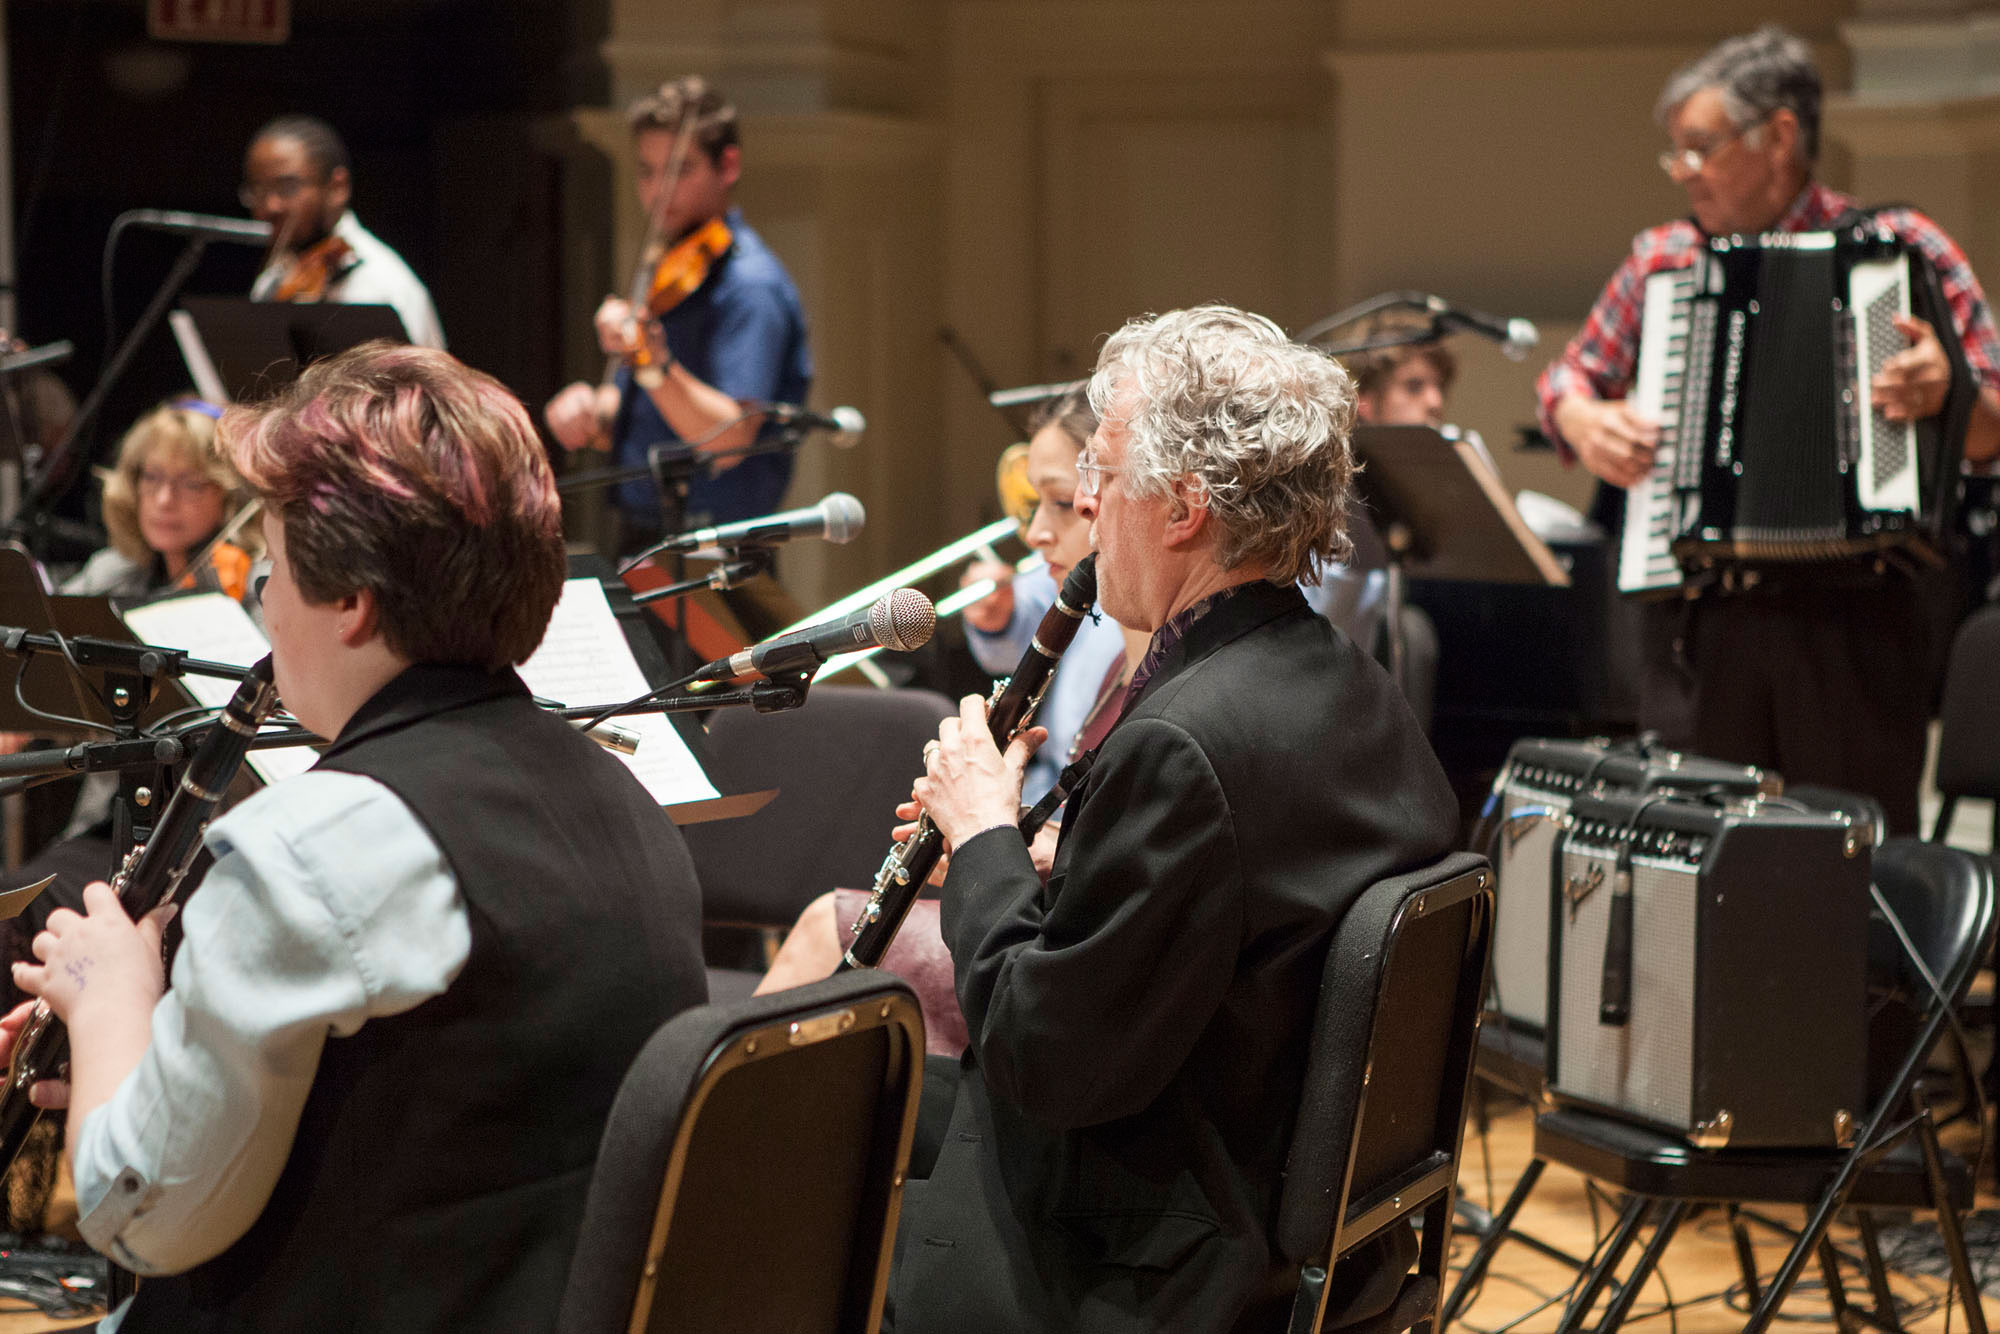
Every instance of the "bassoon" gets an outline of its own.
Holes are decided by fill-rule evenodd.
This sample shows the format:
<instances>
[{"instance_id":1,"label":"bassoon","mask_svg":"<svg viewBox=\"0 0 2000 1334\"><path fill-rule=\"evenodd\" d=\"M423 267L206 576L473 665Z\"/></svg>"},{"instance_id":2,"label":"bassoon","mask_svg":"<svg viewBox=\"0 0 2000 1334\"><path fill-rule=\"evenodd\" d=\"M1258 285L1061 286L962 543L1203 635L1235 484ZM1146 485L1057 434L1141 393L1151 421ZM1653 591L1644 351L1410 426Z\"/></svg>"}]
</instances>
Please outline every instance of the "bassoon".
<instances>
[{"instance_id":1,"label":"bassoon","mask_svg":"<svg viewBox=\"0 0 2000 1334\"><path fill-rule=\"evenodd\" d=\"M185 766L180 781L149 839L129 853L109 884L134 921L173 898L200 848L203 830L238 771L261 724L278 705L269 655L253 666ZM37 1081L64 1077L69 1057L67 1028L46 1003L38 1000L15 1043L4 1089L0 1089L0 1173L13 1165L43 1110L29 1101L30 1090Z\"/></svg>"},{"instance_id":2,"label":"bassoon","mask_svg":"<svg viewBox=\"0 0 2000 1334\"><path fill-rule=\"evenodd\" d=\"M1083 558L1068 574L1053 605L1039 623L1028 648L1012 675L995 688L986 719L996 744L1004 749L1016 734L1031 725L1060 657L1070 644L1096 599L1095 555ZM927 813L922 815L910 837L889 852L876 876L870 895L854 926L854 938L835 971L877 966L944 851L944 837Z\"/></svg>"}]
</instances>

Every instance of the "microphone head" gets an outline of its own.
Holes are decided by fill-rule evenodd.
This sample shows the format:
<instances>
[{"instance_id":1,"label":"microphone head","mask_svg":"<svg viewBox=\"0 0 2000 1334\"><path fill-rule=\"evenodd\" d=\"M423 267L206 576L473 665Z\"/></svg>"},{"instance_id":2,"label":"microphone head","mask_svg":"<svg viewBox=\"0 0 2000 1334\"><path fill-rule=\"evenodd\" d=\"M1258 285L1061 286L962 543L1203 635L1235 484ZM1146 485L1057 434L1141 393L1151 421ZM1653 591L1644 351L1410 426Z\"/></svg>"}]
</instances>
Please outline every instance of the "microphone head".
<instances>
[{"instance_id":1,"label":"microphone head","mask_svg":"<svg viewBox=\"0 0 2000 1334\"><path fill-rule=\"evenodd\" d=\"M817 507L825 525L823 539L837 544L843 544L853 539L865 526L865 510L861 502L850 493L836 492L825 496Z\"/></svg>"},{"instance_id":2,"label":"microphone head","mask_svg":"<svg viewBox=\"0 0 2000 1334\"><path fill-rule=\"evenodd\" d=\"M936 625L936 609L930 599L916 589L898 588L883 596L869 609L868 622L875 642L885 649L898 652L914 650L929 642Z\"/></svg>"},{"instance_id":3,"label":"microphone head","mask_svg":"<svg viewBox=\"0 0 2000 1334\"><path fill-rule=\"evenodd\" d=\"M1508 320L1506 328L1507 335L1502 348L1503 354L1516 361L1524 360L1527 354L1539 341L1539 331L1533 323L1525 318L1516 317Z\"/></svg>"},{"instance_id":4,"label":"microphone head","mask_svg":"<svg viewBox=\"0 0 2000 1334\"><path fill-rule=\"evenodd\" d=\"M858 443L866 428L866 420L861 412L850 406L837 406L827 414L835 424L837 429L831 433L831 444L839 448L852 448Z\"/></svg>"}]
</instances>

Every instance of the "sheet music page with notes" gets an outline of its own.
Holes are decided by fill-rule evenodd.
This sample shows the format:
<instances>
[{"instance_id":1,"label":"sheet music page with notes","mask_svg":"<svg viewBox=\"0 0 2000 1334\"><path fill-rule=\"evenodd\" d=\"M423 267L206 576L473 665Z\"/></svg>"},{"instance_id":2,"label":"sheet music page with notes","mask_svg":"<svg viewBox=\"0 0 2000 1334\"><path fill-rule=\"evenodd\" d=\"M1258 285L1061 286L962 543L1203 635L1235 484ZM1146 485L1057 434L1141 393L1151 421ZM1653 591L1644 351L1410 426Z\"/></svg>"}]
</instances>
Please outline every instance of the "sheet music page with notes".
<instances>
[{"instance_id":1,"label":"sheet music page with notes","mask_svg":"<svg viewBox=\"0 0 2000 1334\"><path fill-rule=\"evenodd\" d=\"M650 689L596 578L567 579L541 646L518 670L534 695L568 705L607 705L637 697ZM663 805L717 798L719 793L665 714L643 713L618 717L614 724L639 734L640 742L635 755L618 754L656 801Z\"/></svg>"},{"instance_id":2,"label":"sheet music page with notes","mask_svg":"<svg viewBox=\"0 0 2000 1334\"><path fill-rule=\"evenodd\" d=\"M124 610L120 616L140 642L184 650L190 656L247 668L270 652L268 640L240 603L217 591L163 599ZM245 762L264 783L274 783L306 771L319 759L316 751L305 745L250 751ZM181 678L182 687L201 705L220 709L235 692L238 682L190 673Z\"/></svg>"}]
</instances>

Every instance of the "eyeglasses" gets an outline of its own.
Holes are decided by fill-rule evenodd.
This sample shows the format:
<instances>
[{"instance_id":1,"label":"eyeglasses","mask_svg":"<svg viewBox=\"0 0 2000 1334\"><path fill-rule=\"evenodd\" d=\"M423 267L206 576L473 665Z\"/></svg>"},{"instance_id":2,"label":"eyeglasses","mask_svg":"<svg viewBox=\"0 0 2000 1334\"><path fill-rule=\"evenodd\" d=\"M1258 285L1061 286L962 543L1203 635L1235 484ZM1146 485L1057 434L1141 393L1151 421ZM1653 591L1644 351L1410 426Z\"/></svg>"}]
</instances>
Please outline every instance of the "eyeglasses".
<instances>
[{"instance_id":1,"label":"eyeglasses","mask_svg":"<svg viewBox=\"0 0 2000 1334\"><path fill-rule=\"evenodd\" d=\"M309 186L317 183L298 176L283 176L267 182L243 182L239 187L238 198L243 207L250 210L256 209L265 198L273 198L282 204L288 204Z\"/></svg>"},{"instance_id":2,"label":"eyeglasses","mask_svg":"<svg viewBox=\"0 0 2000 1334\"><path fill-rule=\"evenodd\" d=\"M1077 475L1076 497L1080 499L1096 498L1101 492L1102 477L1107 474L1115 474L1127 471L1124 467L1103 465L1087 458L1080 458L1076 465Z\"/></svg>"},{"instance_id":3,"label":"eyeglasses","mask_svg":"<svg viewBox=\"0 0 2000 1334\"><path fill-rule=\"evenodd\" d=\"M1722 139L1703 147L1662 151L1657 158L1658 166L1669 178L1678 179L1682 173L1690 177L1699 174L1714 155L1730 144L1744 137L1765 123L1766 118L1736 129Z\"/></svg>"},{"instance_id":4,"label":"eyeglasses","mask_svg":"<svg viewBox=\"0 0 2000 1334\"><path fill-rule=\"evenodd\" d=\"M142 469L138 476L138 489L143 494L165 491L175 499L194 500L222 490L219 484L208 478L193 474L181 474L162 472L151 469Z\"/></svg>"}]
</instances>

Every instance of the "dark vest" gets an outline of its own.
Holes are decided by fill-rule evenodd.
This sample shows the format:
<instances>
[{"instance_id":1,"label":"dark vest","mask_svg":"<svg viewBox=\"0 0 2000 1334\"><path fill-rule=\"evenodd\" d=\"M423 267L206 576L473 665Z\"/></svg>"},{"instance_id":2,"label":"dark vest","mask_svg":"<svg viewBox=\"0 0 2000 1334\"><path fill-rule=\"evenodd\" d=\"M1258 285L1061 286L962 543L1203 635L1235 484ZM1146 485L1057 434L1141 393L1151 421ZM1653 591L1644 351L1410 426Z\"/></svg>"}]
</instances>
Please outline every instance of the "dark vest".
<instances>
[{"instance_id":1,"label":"dark vest","mask_svg":"<svg viewBox=\"0 0 2000 1334\"><path fill-rule=\"evenodd\" d=\"M182 1276L141 1282L125 1331L436 1330L524 1331L552 1329L602 1128L622 1076L641 1045L668 1017L706 998L695 874L677 830L624 767L566 724L534 706L515 674L415 666L390 683L358 711L318 767L370 776L396 792L440 845L469 908L472 942L467 965L443 995L327 1042L286 1168L257 1223L225 1253Z\"/></svg>"}]
</instances>

